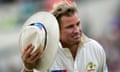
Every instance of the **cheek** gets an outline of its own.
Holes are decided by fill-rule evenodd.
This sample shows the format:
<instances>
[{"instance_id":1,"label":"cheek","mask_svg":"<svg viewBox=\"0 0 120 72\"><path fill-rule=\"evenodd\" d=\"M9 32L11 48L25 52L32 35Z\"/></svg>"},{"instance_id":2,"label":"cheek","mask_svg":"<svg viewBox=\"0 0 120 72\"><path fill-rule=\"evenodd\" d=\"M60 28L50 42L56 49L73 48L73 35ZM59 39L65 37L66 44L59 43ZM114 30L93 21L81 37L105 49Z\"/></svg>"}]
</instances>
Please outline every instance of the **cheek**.
<instances>
[{"instance_id":1,"label":"cheek","mask_svg":"<svg viewBox=\"0 0 120 72\"><path fill-rule=\"evenodd\" d=\"M62 32L65 36L70 36L72 34L72 30L64 30L66 31Z\"/></svg>"},{"instance_id":2,"label":"cheek","mask_svg":"<svg viewBox=\"0 0 120 72\"><path fill-rule=\"evenodd\" d=\"M69 37L71 34L71 32L67 30L65 31L61 31L60 33L60 37L65 38Z\"/></svg>"},{"instance_id":3,"label":"cheek","mask_svg":"<svg viewBox=\"0 0 120 72\"><path fill-rule=\"evenodd\" d=\"M62 37L62 38L66 36L66 33L63 31L60 32L60 37Z\"/></svg>"}]
</instances>

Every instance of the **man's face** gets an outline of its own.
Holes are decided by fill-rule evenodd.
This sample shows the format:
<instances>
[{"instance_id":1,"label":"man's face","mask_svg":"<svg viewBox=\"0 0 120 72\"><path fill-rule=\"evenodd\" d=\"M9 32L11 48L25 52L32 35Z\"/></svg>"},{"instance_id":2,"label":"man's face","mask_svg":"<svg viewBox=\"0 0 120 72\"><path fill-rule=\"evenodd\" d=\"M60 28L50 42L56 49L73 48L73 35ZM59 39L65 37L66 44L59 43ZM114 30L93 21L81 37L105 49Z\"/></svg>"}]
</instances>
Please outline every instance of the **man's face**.
<instances>
[{"instance_id":1,"label":"man's face","mask_svg":"<svg viewBox=\"0 0 120 72\"><path fill-rule=\"evenodd\" d=\"M61 24L60 35L60 40L62 43L62 44L66 45L70 45L79 44L80 42L81 37L82 33L82 29L80 24L80 20L77 14L75 13L74 15L70 16L62 16L61 18L61 22L60 26Z\"/></svg>"}]
</instances>

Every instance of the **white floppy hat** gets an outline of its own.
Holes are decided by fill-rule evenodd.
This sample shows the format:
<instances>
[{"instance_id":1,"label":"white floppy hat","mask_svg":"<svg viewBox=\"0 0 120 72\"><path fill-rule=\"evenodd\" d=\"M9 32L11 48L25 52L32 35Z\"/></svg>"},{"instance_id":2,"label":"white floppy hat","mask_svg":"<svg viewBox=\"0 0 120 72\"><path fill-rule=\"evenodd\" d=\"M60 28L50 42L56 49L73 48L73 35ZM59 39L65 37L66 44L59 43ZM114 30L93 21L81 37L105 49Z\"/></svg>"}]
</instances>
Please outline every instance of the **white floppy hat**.
<instances>
[{"instance_id":1,"label":"white floppy hat","mask_svg":"<svg viewBox=\"0 0 120 72\"><path fill-rule=\"evenodd\" d=\"M33 51L37 50L41 50L43 52L42 55L39 60L36 66L36 69L42 71L48 70L48 69L51 65L54 59L57 52L59 41L59 30L58 23L55 17L51 14L47 12L39 12L35 14L28 19L24 25L20 33L19 39L19 43L22 53L23 51L26 47L27 46L32 43L35 47Z\"/></svg>"}]
</instances>

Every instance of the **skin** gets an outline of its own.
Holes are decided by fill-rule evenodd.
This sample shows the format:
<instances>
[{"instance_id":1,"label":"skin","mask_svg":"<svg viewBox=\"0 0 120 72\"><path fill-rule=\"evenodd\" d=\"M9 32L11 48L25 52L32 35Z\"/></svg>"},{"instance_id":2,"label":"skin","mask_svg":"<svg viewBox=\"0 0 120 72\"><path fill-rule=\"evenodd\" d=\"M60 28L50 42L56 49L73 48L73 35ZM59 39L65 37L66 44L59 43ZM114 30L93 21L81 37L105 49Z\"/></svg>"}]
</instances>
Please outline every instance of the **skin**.
<instances>
[{"instance_id":1,"label":"skin","mask_svg":"<svg viewBox=\"0 0 120 72\"><path fill-rule=\"evenodd\" d=\"M32 50L33 52L34 47L31 43L30 45L28 45L25 49L22 54L22 59L25 66L27 68L31 70L34 68L37 61L41 55L41 52L38 50L31 54ZM24 68L23 72L27 72L29 71L26 71ZM33 72L34 71L30 71L28 72Z\"/></svg>"},{"instance_id":2,"label":"skin","mask_svg":"<svg viewBox=\"0 0 120 72\"><path fill-rule=\"evenodd\" d=\"M77 51L78 46L80 42L82 33L82 29L80 23L80 19L77 14L76 12L74 15L73 13L73 15L69 17L67 16L63 16L62 15L61 20L60 24L61 22L60 27L61 25L60 34L60 41L63 47L66 48L70 49L72 55L74 59L75 59L75 58ZM33 51L34 47L31 43L27 48L26 46L26 48L22 54L22 59L26 68L31 69L33 69L34 68L37 61L41 55L41 52L37 50L37 51L32 54L30 53ZM28 72L25 70L25 68L23 72ZM32 70L31 72L33 72Z\"/></svg>"},{"instance_id":3,"label":"skin","mask_svg":"<svg viewBox=\"0 0 120 72\"><path fill-rule=\"evenodd\" d=\"M81 40L82 30L80 22L80 18L78 16L76 12L75 14L74 14L71 16L70 17L66 16L62 16L61 19L61 25L60 36L60 40L62 44L63 48L69 48L72 54L73 58L75 58L77 51L77 49Z\"/></svg>"}]
</instances>

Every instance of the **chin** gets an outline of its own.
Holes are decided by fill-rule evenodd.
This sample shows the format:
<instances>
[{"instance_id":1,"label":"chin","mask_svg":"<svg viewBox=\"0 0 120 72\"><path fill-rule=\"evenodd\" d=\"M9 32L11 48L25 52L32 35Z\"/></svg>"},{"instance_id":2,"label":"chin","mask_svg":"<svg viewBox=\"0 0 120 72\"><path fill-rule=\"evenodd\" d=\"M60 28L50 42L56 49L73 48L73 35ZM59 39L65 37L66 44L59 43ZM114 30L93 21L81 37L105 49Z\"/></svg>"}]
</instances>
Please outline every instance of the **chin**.
<instances>
[{"instance_id":1,"label":"chin","mask_svg":"<svg viewBox=\"0 0 120 72\"><path fill-rule=\"evenodd\" d=\"M76 41L75 44L79 44L80 43L80 39L79 41Z\"/></svg>"}]
</instances>

